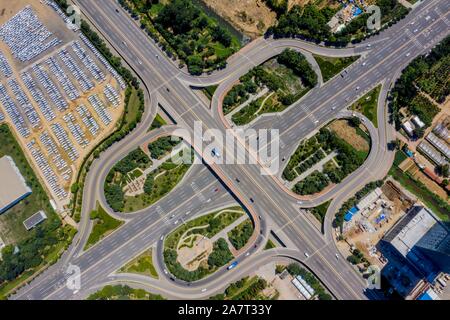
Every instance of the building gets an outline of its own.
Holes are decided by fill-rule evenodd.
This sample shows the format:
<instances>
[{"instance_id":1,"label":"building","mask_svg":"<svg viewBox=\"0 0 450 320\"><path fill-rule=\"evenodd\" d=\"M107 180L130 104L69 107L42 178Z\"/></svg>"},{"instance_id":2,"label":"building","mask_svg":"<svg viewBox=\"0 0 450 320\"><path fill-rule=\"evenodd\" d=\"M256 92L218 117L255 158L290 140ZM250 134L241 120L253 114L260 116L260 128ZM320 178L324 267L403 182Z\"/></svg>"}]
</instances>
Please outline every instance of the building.
<instances>
[{"instance_id":1,"label":"building","mask_svg":"<svg viewBox=\"0 0 450 320\"><path fill-rule=\"evenodd\" d=\"M431 132L427 135L426 140L429 142L440 152L448 159L450 159L450 149L446 143Z\"/></svg>"},{"instance_id":2,"label":"building","mask_svg":"<svg viewBox=\"0 0 450 320\"><path fill-rule=\"evenodd\" d=\"M381 197L382 193L381 189L380 188L376 188L376 189L367 195L362 199L360 201L356 206L361 211L367 208L368 207Z\"/></svg>"},{"instance_id":3,"label":"building","mask_svg":"<svg viewBox=\"0 0 450 320\"><path fill-rule=\"evenodd\" d=\"M450 140L450 135L448 130L445 125L441 122L442 123L438 123L433 130L434 133L442 139L446 141Z\"/></svg>"},{"instance_id":4,"label":"building","mask_svg":"<svg viewBox=\"0 0 450 320\"><path fill-rule=\"evenodd\" d=\"M409 121L406 121L406 122L402 124L402 126L405 131L408 135L408 136L412 137L414 134L414 129L415 129L413 124Z\"/></svg>"},{"instance_id":5,"label":"building","mask_svg":"<svg viewBox=\"0 0 450 320\"><path fill-rule=\"evenodd\" d=\"M380 244L380 249L389 261L388 265L391 261L396 264L398 270L407 267L411 286L418 282L418 278L432 284L440 272L450 272L450 234L448 229L438 220L434 216L428 209L420 206L413 206L404 217L397 222L394 226L383 238ZM408 283L408 281L403 281L403 283Z\"/></svg>"},{"instance_id":6,"label":"building","mask_svg":"<svg viewBox=\"0 0 450 320\"><path fill-rule=\"evenodd\" d=\"M27 230L28 231L32 229L47 219L47 217L44 211L41 210L22 222Z\"/></svg>"},{"instance_id":7,"label":"building","mask_svg":"<svg viewBox=\"0 0 450 320\"><path fill-rule=\"evenodd\" d=\"M444 165L448 163L444 157L434 148L427 142L426 141L422 141L418 146L417 148L426 156L437 165Z\"/></svg>"},{"instance_id":8,"label":"building","mask_svg":"<svg viewBox=\"0 0 450 320\"><path fill-rule=\"evenodd\" d=\"M21 174L18 168L15 164L13 159L9 156L5 156L0 159L0 180L4 183L0 190L0 215L18 203L32 193L32 190L27 185L25 180Z\"/></svg>"},{"instance_id":9,"label":"building","mask_svg":"<svg viewBox=\"0 0 450 320\"><path fill-rule=\"evenodd\" d=\"M415 125L420 128L423 128L425 125L417 115L416 115L412 117L412 120Z\"/></svg>"}]
</instances>

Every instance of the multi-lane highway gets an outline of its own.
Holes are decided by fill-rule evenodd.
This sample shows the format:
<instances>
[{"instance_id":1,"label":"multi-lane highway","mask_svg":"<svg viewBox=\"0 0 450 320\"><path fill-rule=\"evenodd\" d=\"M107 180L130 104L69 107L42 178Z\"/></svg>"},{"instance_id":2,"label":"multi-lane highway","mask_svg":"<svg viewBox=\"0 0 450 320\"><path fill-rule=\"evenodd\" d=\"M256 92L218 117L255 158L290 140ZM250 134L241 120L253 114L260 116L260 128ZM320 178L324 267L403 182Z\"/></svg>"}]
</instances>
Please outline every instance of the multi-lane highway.
<instances>
[{"instance_id":1,"label":"multi-lane highway","mask_svg":"<svg viewBox=\"0 0 450 320\"><path fill-rule=\"evenodd\" d=\"M230 58L227 68L211 75L192 77L176 67L125 13L115 1L76 0L87 18L137 73L146 89L147 109L143 121L131 135L104 153L92 166L85 185L82 217L79 234L70 249L59 262L12 297L18 299L61 299L80 298L93 288L111 280L111 274L138 253L156 242L174 226L167 222L169 217L182 218L188 205L191 212L199 213L232 202L230 193L219 193L209 204L198 200L198 194L207 193L216 184L222 183L250 212L257 225L254 240L243 252L253 254L237 257L242 263L232 272L221 270L208 278L190 285L180 282L169 282L163 274L159 286L166 291L177 292L179 297L206 297L222 288L222 284L246 273L245 266L264 258L264 254L256 253L271 229L290 247L279 252L279 256L291 256L305 263L338 299L365 299L365 281L341 258L336 258L337 250L331 235L332 211L327 214L325 236L299 211L299 207L313 207L332 198L334 209L368 182L379 178L391 166L393 155L385 147L392 137L392 129L387 123L385 100L387 90L404 66L415 57L427 51L447 35L449 28L448 21L449 3L444 0L432 0L420 5L402 21L370 40L370 48L364 43L356 47L341 49L325 48L295 39L258 39ZM372 151L363 166L345 179L339 186L317 196L300 197L289 191L275 175L260 175L265 166L260 163L245 165L210 164L208 170L203 166L194 166L179 187L153 206L133 215L123 226L87 251L82 251L90 226L88 213L94 208L96 200L104 201L102 193L103 180L111 166L133 148L157 136L161 132L145 133L159 102L176 121L177 126L192 134L195 121L201 121L204 130L214 128L223 132L230 126L221 114L221 101L224 94L236 80L254 66L290 47L307 52L336 56L361 55L357 62L349 67L344 77L339 76L312 90L304 97L282 113L260 117L250 126L255 129L276 128L280 133L280 159L289 157L300 141L329 121L341 115L343 110L365 92L383 82L383 87L378 112L378 130L369 126L372 136ZM65 286L65 267L68 263L77 264L81 270L82 288L76 294ZM206 105L192 90L190 86L208 85L220 84L210 105ZM193 192L189 185L193 180L200 188ZM162 257L158 255L158 264L161 269ZM200 293L199 288L207 288L206 293ZM161 129L171 133L174 128Z\"/></svg>"}]
</instances>

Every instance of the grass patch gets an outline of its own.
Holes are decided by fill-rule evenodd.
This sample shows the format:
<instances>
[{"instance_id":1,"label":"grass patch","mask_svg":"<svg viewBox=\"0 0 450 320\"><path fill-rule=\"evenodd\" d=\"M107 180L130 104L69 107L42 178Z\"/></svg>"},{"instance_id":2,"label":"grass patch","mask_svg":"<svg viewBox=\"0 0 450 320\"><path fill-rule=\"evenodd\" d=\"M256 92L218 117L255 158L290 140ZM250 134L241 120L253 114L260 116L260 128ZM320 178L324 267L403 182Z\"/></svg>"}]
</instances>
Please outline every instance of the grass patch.
<instances>
[{"instance_id":1,"label":"grass patch","mask_svg":"<svg viewBox=\"0 0 450 320\"><path fill-rule=\"evenodd\" d=\"M162 296L150 293L142 289L135 289L130 287L126 285L114 285L116 286L107 285L102 289L89 296L86 300L166 300Z\"/></svg>"},{"instance_id":2,"label":"grass patch","mask_svg":"<svg viewBox=\"0 0 450 320\"><path fill-rule=\"evenodd\" d=\"M375 127L378 127L377 112L378 99L381 89L381 85L379 85L373 89L361 98L350 107L351 110L357 111L361 113L365 116L372 122Z\"/></svg>"},{"instance_id":3,"label":"grass patch","mask_svg":"<svg viewBox=\"0 0 450 320\"><path fill-rule=\"evenodd\" d=\"M149 131L160 128L164 125L168 124L167 123L161 116L160 114L156 114L156 115L148 131Z\"/></svg>"},{"instance_id":4,"label":"grass patch","mask_svg":"<svg viewBox=\"0 0 450 320\"><path fill-rule=\"evenodd\" d=\"M131 261L126 264L125 266L120 269L120 272L127 273L133 273L145 275L150 276L158 280L158 275L155 267L153 263L152 254L152 249L149 249Z\"/></svg>"},{"instance_id":5,"label":"grass patch","mask_svg":"<svg viewBox=\"0 0 450 320\"><path fill-rule=\"evenodd\" d=\"M208 87L202 88L202 92L207 96L209 100L212 100L212 98L218 86L219 85L212 85L214 86L210 86Z\"/></svg>"},{"instance_id":6,"label":"grass patch","mask_svg":"<svg viewBox=\"0 0 450 320\"><path fill-rule=\"evenodd\" d=\"M276 247L275 243L271 240L269 239L266 244L264 248L264 250L268 250L272 249Z\"/></svg>"},{"instance_id":7,"label":"grass patch","mask_svg":"<svg viewBox=\"0 0 450 320\"><path fill-rule=\"evenodd\" d=\"M312 214L316 217L316 219L322 223L323 223L326 213L331 202L331 200L328 201L318 206L313 208L310 210Z\"/></svg>"},{"instance_id":8,"label":"grass patch","mask_svg":"<svg viewBox=\"0 0 450 320\"><path fill-rule=\"evenodd\" d=\"M321 71L324 83L332 78L354 62L359 58L359 56L345 57L336 58L317 55L313 55L318 64Z\"/></svg>"},{"instance_id":9,"label":"grass patch","mask_svg":"<svg viewBox=\"0 0 450 320\"><path fill-rule=\"evenodd\" d=\"M85 250L87 249L96 243L116 229L123 224L123 221L116 220L112 217L97 203L97 210L93 210L90 215L90 219L94 221L94 225L90 235L84 248Z\"/></svg>"}]
</instances>

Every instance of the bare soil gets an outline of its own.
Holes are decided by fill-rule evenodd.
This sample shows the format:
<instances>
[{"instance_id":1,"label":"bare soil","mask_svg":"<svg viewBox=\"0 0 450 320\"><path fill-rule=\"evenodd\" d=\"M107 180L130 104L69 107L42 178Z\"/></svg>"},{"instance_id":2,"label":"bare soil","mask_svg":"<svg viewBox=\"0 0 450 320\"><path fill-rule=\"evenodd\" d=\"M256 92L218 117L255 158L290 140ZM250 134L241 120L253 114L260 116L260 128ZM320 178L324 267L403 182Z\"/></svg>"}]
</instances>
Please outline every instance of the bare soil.
<instances>
[{"instance_id":1,"label":"bare soil","mask_svg":"<svg viewBox=\"0 0 450 320\"><path fill-rule=\"evenodd\" d=\"M364 138L357 134L356 129L350 126L346 120L336 120L328 127L332 130L340 137L355 148L360 151L369 151L369 144Z\"/></svg>"}]
</instances>

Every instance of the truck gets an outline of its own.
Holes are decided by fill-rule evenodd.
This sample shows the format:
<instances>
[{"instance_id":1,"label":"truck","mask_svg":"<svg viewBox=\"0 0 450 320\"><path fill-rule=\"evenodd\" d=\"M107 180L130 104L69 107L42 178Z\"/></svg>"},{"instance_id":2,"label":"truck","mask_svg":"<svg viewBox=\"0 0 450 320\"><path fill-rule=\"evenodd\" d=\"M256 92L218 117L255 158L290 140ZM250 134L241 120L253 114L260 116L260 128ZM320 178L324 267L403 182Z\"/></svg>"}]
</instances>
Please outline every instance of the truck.
<instances>
[{"instance_id":1,"label":"truck","mask_svg":"<svg viewBox=\"0 0 450 320\"><path fill-rule=\"evenodd\" d=\"M227 270L230 270L234 268L238 265L238 261L236 261L234 262L227 267Z\"/></svg>"}]
</instances>

